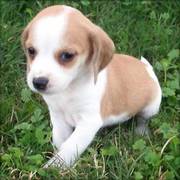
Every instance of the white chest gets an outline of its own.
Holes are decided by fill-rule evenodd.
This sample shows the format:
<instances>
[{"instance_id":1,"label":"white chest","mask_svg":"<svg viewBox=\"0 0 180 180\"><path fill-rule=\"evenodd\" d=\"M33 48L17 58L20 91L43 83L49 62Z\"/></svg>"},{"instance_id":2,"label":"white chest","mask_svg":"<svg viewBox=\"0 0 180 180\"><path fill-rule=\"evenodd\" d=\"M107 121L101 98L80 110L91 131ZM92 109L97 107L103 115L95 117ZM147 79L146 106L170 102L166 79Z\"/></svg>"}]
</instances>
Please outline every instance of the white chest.
<instances>
[{"instance_id":1,"label":"white chest","mask_svg":"<svg viewBox=\"0 0 180 180\"><path fill-rule=\"evenodd\" d=\"M50 111L50 116L53 112L54 117L55 115L57 120L58 117L63 119L65 121L71 126L75 127L79 121L80 121L84 118L81 117L88 114L91 115L95 113L100 113L100 106L102 97L104 93L106 82L106 73L107 72L103 71L98 78L98 82L94 86L94 82L89 82L91 83L85 85L83 84L80 86L74 88L65 92L54 95L43 96L47 104Z\"/></svg>"}]
</instances>

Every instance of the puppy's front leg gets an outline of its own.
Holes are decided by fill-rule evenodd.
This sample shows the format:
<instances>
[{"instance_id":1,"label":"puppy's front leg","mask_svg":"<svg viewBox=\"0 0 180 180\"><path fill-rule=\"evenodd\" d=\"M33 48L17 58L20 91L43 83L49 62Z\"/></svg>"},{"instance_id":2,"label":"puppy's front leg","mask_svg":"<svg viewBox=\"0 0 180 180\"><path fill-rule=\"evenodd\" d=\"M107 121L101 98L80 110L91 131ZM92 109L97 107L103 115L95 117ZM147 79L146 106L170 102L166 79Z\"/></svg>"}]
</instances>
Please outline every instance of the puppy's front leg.
<instances>
[{"instance_id":1,"label":"puppy's front leg","mask_svg":"<svg viewBox=\"0 0 180 180\"><path fill-rule=\"evenodd\" d=\"M51 121L53 127L52 134L53 141L53 145L55 145L58 151L59 151L62 144L71 134L73 130L72 127L71 127L67 124L68 123L64 121L64 118L61 113L55 113L50 111Z\"/></svg>"},{"instance_id":2,"label":"puppy's front leg","mask_svg":"<svg viewBox=\"0 0 180 180\"><path fill-rule=\"evenodd\" d=\"M60 150L53 158L49 160L45 167L51 166L62 167L67 167L71 166L74 162L84 151L91 142L93 139L96 133L100 128L102 125L102 121L99 115L97 116L91 116L89 115L85 117L87 118L84 122L84 120L79 121L74 131L71 135L61 146Z\"/></svg>"}]
</instances>

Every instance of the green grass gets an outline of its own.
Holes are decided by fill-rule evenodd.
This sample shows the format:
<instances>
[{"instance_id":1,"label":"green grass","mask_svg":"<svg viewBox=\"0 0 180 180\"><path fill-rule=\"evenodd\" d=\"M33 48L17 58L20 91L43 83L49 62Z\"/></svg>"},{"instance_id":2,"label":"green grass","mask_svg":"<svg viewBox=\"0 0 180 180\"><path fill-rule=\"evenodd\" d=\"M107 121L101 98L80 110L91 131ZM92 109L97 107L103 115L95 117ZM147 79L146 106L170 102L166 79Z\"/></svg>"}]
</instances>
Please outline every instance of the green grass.
<instances>
[{"instance_id":1,"label":"green grass","mask_svg":"<svg viewBox=\"0 0 180 180\"><path fill-rule=\"evenodd\" d=\"M156 1L139 1L127 0L122 2L118 1L92 1L88 0L74 1L61 1L55 0L51 1L37 0L33 1L17 0L5 1L7 0L1 0L0 21L0 112L0 131L1 137L0 154L1 158L0 169L0 179L57 179L59 176L62 179L167 179L180 179L180 140L179 136L180 130L180 103L179 84L180 60L179 56L180 38L180 3L178 0ZM94 22L102 27L111 37L115 43L117 52L129 54L138 57L142 55L148 59L153 65L158 76L163 90L163 98L160 113L151 120L150 125L152 135L148 138L138 137L134 135L134 120L123 125L100 131L91 145L81 157L73 168L59 173L57 169L52 169L45 171L40 166L47 161L53 149L50 143L51 139L51 131L48 112L46 106L39 96L31 93L27 87L25 77L26 71L25 58L20 43L20 35L24 27L33 17L38 11L49 5L62 3L70 5L79 9L85 14Z\"/></svg>"}]
</instances>

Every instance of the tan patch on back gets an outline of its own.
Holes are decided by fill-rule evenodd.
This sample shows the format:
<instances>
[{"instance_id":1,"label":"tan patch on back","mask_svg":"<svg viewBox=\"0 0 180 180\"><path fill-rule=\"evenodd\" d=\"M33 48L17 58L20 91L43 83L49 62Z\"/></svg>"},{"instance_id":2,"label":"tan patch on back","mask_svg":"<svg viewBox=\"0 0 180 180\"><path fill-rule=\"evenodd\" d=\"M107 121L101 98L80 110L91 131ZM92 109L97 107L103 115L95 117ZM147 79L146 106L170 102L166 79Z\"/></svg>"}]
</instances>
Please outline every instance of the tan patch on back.
<instances>
[{"instance_id":1,"label":"tan patch on back","mask_svg":"<svg viewBox=\"0 0 180 180\"><path fill-rule=\"evenodd\" d=\"M101 107L101 114L104 119L111 115L119 115L120 113L127 112L132 116L136 114L142 110L142 108L152 101L156 93L157 85L152 79L147 72L145 68L145 64L138 60L132 57L125 55L115 54L112 61L107 68L108 77L107 84L104 96L102 100Z\"/></svg>"}]
</instances>

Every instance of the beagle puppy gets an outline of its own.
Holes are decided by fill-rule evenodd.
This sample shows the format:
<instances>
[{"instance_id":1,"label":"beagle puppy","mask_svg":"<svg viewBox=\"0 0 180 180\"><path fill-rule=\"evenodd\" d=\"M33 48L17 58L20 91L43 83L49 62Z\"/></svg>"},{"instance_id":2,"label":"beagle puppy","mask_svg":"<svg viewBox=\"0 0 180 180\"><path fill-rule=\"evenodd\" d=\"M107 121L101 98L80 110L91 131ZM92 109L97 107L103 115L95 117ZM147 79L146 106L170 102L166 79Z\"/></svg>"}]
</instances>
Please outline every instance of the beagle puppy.
<instances>
[{"instance_id":1,"label":"beagle puppy","mask_svg":"<svg viewBox=\"0 0 180 180\"><path fill-rule=\"evenodd\" d=\"M61 167L70 167L75 161L85 150L92 141L98 130L103 127L124 122L137 115L137 126L135 131L140 134L147 134L148 130L147 123L149 118L158 112L161 100L161 89L157 78L150 63L143 57L139 60L133 57L126 55L114 53L114 43L106 33L99 27L94 24L79 11L71 7L62 5L55 5L47 8L38 13L25 29L22 34L22 43L27 59L27 83L31 90L41 94L48 106L52 127L53 143L57 149L57 153L47 163L44 167L52 166Z\"/></svg>"}]
</instances>

